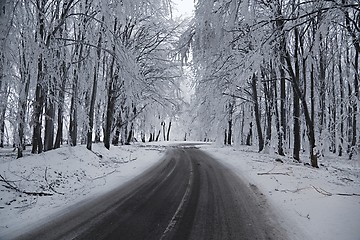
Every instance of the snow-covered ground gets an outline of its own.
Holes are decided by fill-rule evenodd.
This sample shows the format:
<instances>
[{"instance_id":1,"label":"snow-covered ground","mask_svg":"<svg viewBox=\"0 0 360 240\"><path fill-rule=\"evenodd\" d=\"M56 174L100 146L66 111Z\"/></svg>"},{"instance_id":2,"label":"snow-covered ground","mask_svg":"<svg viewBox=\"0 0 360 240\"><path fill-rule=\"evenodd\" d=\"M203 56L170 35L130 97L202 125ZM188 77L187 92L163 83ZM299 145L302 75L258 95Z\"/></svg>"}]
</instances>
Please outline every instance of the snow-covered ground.
<instances>
[{"instance_id":1,"label":"snow-covered ground","mask_svg":"<svg viewBox=\"0 0 360 240\"><path fill-rule=\"evenodd\" d=\"M106 192L130 180L158 162L165 151L164 142L150 145L139 144L130 146L111 147L110 152L101 145L94 145L93 152L86 150L85 146L65 147L37 155L28 156L21 159L15 159L12 149L6 149L0 150L0 174L5 179L0 179L0 239L6 239L12 232L26 229L44 219L64 210L72 205ZM252 186L256 186L266 197L278 217L280 222L292 239L325 239L360 240L360 196L355 194L360 194L360 159L350 161L342 158L328 157L321 160L319 169L315 169L303 164L294 163L290 158L267 154L260 154L250 147L235 148L231 147L217 147L213 145L197 145L218 159ZM28 195L5 187L10 184L24 191L40 193L51 193L51 196ZM166 145L177 144L173 142Z\"/></svg>"},{"instance_id":2,"label":"snow-covered ground","mask_svg":"<svg viewBox=\"0 0 360 240\"><path fill-rule=\"evenodd\" d=\"M319 162L321 166L318 170L300 163L295 163L289 158L276 155L256 153L256 149L249 147L241 147L236 149L232 147L201 146L201 148L220 160L244 180L257 187L267 198L273 209L277 214L281 223L292 239L349 240L360 240L360 159L351 160L334 156L322 158ZM279 158L282 162L274 160Z\"/></svg>"},{"instance_id":3,"label":"snow-covered ground","mask_svg":"<svg viewBox=\"0 0 360 240\"><path fill-rule=\"evenodd\" d=\"M37 155L28 156L16 160L12 149L1 149L0 154L0 174L5 179L0 179L0 239L7 239L13 235L37 225L38 222L54 215L75 204L108 191L125 183L146 170L160 160L165 148L161 146L146 146L142 145L113 147L108 150L101 145L94 144L92 152L87 150L85 146L65 147ZM9 184L23 191L37 193L32 195L14 191L8 188ZM47 196L40 196L39 192L53 195Z\"/></svg>"}]
</instances>

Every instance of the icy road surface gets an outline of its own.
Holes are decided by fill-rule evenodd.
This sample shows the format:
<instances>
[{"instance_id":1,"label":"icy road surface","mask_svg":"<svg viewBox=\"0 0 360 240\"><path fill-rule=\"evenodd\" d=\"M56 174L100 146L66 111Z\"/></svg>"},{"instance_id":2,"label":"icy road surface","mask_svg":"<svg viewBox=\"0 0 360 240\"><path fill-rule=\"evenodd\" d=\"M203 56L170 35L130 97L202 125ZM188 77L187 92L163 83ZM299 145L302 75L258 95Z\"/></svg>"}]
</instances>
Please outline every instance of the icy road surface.
<instances>
[{"instance_id":1,"label":"icy road surface","mask_svg":"<svg viewBox=\"0 0 360 240\"><path fill-rule=\"evenodd\" d=\"M256 187L245 184L227 168L202 151L191 146L189 147L174 147L169 149L161 161L131 182L100 197L74 206L72 211L67 212L33 232L23 235L18 239L160 239L222 239L286 239L277 222L268 211L268 206L263 196Z\"/></svg>"}]
</instances>

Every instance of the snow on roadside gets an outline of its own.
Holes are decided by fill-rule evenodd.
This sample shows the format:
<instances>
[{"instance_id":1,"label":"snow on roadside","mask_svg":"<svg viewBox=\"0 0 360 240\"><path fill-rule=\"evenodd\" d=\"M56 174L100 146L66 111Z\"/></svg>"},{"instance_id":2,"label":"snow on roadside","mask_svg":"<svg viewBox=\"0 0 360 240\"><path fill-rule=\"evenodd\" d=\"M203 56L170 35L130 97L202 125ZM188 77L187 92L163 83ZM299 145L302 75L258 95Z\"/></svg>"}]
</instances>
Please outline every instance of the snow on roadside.
<instances>
[{"instance_id":1,"label":"snow on roadside","mask_svg":"<svg viewBox=\"0 0 360 240\"><path fill-rule=\"evenodd\" d=\"M357 159L350 161L342 158L330 157L320 160L322 165L319 170L293 162L291 158L281 157L282 163L274 160L280 156L268 154L259 154L251 147L243 147L236 149L229 147L217 147L210 145L199 145L200 148L210 153L234 171L241 178L258 187L267 198L279 217L280 222L292 239L360 240L360 196L340 196L339 193L360 194L360 163ZM51 193L51 196L31 196L5 188L6 183L0 180L0 240L4 238L13 232L37 222L51 215L64 210L72 205L110 190L124 183L142 172L160 160L162 154L165 150L165 143L154 143L146 145L140 145L113 147L108 151L101 145L94 145L93 152L86 150L85 146L65 147L37 155L28 156L21 159L15 159L10 149L4 149L0 151L0 173L10 184L14 184L22 190L37 192ZM167 146L177 144L182 142L168 142Z\"/></svg>"},{"instance_id":2,"label":"snow on roadside","mask_svg":"<svg viewBox=\"0 0 360 240\"><path fill-rule=\"evenodd\" d=\"M218 159L243 179L257 186L260 190L265 195L279 217L279 221L288 232L291 239L323 239L330 240L334 239L351 240L360 240L360 196L342 196L337 194L360 194L360 160L349 160L333 156L321 159L321 166L318 170L299 163L294 163L292 159L275 155L258 153L250 147L243 147L236 149L229 147L199 146L204 150ZM274 160L279 158L282 162Z\"/></svg>"},{"instance_id":3,"label":"snow on roadside","mask_svg":"<svg viewBox=\"0 0 360 240\"><path fill-rule=\"evenodd\" d=\"M10 186L1 179L0 192L0 239L33 224L40 220L86 199L99 195L123 184L141 173L160 160L165 148L160 146L148 146L140 145L113 147L108 150L101 145L93 144L93 151L88 151L85 146L65 147L36 155L31 155L17 160L7 148L0 153L0 174L10 185L15 186L23 191L38 193L32 195L21 193L4 186ZM52 194L51 196L40 196L39 193Z\"/></svg>"}]
</instances>

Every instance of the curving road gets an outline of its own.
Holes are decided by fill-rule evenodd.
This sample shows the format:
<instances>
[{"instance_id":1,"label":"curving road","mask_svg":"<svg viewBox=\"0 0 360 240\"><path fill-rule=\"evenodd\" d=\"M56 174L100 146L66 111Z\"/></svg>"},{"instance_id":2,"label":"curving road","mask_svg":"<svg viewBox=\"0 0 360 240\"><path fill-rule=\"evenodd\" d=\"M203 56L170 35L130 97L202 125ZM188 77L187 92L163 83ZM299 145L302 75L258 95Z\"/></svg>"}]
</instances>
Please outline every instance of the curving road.
<instances>
[{"instance_id":1,"label":"curving road","mask_svg":"<svg viewBox=\"0 0 360 240\"><path fill-rule=\"evenodd\" d=\"M48 223L39 229L19 237L18 239L100 239L133 240L144 239L153 240L178 239L211 240L242 239L286 239L277 226L276 221L268 213L266 203L255 187L246 185L227 168L199 149L183 146L169 149L160 163L126 185L107 194L84 204Z\"/></svg>"}]
</instances>

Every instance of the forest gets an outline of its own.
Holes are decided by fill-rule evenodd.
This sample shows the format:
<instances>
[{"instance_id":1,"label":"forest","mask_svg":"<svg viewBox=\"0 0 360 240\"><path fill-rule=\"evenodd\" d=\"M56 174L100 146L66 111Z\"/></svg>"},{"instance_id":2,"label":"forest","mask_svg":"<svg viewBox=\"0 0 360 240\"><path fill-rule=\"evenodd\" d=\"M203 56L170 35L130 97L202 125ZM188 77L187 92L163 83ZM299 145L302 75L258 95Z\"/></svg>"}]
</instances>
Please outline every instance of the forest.
<instances>
[{"instance_id":1,"label":"forest","mask_svg":"<svg viewBox=\"0 0 360 240\"><path fill-rule=\"evenodd\" d=\"M66 143L70 145L85 144L90 151L93 142L104 142L105 147L110 148L110 144L128 144L135 139L135 130L140 132L141 140L145 142L145 132L150 134L148 141L158 140L162 128L170 131L171 123L166 127L165 118L175 112L179 105L179 91L178 80L181 76L181 64L176 58L175 47L180 28L179 23L171 19L171 8L168 1L127 1L61 0L51 1L47 0L25 1L2 1L1 44L0 80L1 96L1 146L7 143L13 143L18 152L18 157L22 157L25 145L31 145L31 153L39 153L57 148Z\"/></svg>"},{"instance_id":2,"label":"forest","mask_svg":"<svg viewBox=\"0 0 360 240\"><path fill-rule=\"evenodd\" d=\"M360 140L359 107L360 99L359 86L360 16L360 5L359 1L335 0L303 1L297 0L211 1L199 1L196 5L195 16L187 30L180 39L182 45L187 46L183 53L184 57L191 54L196 78L192 107L196 113L194 124L202 127L202 131L196 133L198 138L205 140L217 139L225 144L238 144L257 145L259 151L268 152L273 149L279 155L289 155L296 161L301 161L300 157L303 152L309 156L311 166L318 167L318 159L330 153L359 159Z\"/></svg>"},{"instance_id":3,"label":"forest","mask_svg":"<svg viewBox=\"0 0 360 240\"><path fill-rule=\"evenodd\" d=\"M85 0L1 0L0 17L0 146L12 144L16 149L18 158L22 157L24 149L29 146L33 155L65 145L85 144L90 151L94 142L102 142L108 150L111 145L129 144L134 141L148 141L169 140L173 121L180 121L184 138L189 140L216 141L225 145L256 145L260 152L274 151L278 154L291 156L295 161L307 161L300 156L307 155L312 167L319 167L318 159L330 153L359 159L360 149L360 106L359 77L360 27L360 3L355 0L196 0L193 18L180 20L173 17L172 0L129 0L115 1ZM181 86L188 75L184 73L184 68L192 70L190 102L186 101Z\"/></svg>"}]
</instances>

